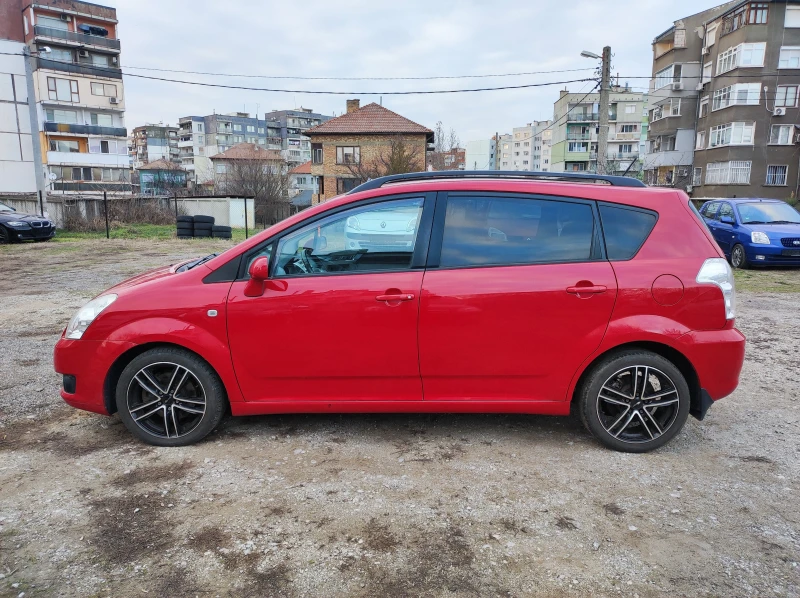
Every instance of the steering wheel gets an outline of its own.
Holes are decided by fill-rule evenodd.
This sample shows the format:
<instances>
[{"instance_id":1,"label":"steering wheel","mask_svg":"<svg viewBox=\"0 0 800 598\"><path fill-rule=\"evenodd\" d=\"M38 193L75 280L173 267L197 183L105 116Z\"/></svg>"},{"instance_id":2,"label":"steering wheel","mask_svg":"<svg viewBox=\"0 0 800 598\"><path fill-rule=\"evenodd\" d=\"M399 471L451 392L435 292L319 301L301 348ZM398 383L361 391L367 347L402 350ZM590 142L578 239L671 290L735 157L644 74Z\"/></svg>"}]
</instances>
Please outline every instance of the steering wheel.
<instances>
[{"instance_id":1,"label":"steering wheel","mask_svg":"<svg viewBox=\"0 0 800 598\"><path fill-rule=\"evenodd\" d=\"M308 272L321 272L322 270L315 260L312 255L313 249L311 248L301 248L301 261Z\"/></svg>"}]
</instances>

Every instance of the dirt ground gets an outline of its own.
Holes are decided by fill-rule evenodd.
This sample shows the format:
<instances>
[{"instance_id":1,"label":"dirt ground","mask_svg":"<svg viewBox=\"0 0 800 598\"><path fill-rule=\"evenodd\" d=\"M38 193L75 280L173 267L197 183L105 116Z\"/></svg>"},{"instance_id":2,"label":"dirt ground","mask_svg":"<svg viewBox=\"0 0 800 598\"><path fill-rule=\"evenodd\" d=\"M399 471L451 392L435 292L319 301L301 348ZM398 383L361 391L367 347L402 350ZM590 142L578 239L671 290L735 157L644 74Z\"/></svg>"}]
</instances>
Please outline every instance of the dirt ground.
<instances>
[{"instance_id":1,"label":"dirt ground","mask_svg":"<svg viewBox=\"0 0 800 598\"><path fill-rule=\"evenodd\" d=\"M740 295L738 325L748 337L747 357L739 390L713 407L704 423L690 419L680 436L662 450L646 455L619 454L603 449L570 418L492 415L308 415L241 418L227 421L221 430L199 445L176 449L153 448L134 441L117 419L71 410L58 397L59 379L52 369L52 348L66 322L85 301L111 284L146 268L220 249L221 242L100 241L0 247L0 596L310 596L314 597L485 596L800 596L800 478L800 293L758 293L757 272ZM781 274L787 289L800 289L800 272Z\"/></svg>"}]
</instances>

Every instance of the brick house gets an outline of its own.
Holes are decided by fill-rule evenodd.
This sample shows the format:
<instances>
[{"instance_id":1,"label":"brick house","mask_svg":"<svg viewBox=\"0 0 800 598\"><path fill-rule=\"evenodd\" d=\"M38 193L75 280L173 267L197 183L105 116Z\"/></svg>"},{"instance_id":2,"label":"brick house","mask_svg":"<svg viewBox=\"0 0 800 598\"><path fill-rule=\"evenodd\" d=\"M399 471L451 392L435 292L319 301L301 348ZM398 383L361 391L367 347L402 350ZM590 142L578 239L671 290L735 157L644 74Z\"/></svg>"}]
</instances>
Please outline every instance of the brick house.
<instances>
[{"instance_id":1,"label":"brick house","mask_svg":"<svg viewBox=\"0 0 800 598\"><path fill-rule=\"evenodd\" d=\"M307 130L304 134L311 138L312 157L311 172L318 182L318 192L313 195L312 202L316 204L348 191L362 182L354 171L358 164L373 164L392 151L393 145L399 141L418 158L417 170L424 170L426 152L434 137L433 131L375 103L360 107L360 100L347 100L347 113Z\"/></svg>"}]
</instances>

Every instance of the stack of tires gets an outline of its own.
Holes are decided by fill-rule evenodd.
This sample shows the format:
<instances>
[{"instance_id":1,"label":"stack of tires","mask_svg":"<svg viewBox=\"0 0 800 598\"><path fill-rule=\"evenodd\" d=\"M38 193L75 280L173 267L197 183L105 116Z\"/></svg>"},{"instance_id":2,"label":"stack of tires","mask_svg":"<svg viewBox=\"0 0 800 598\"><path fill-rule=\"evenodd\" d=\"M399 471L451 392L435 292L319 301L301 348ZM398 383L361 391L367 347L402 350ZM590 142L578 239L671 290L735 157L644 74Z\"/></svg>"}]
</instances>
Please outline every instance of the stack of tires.
<instances>
[{"instance_id":1,"label":"stack of tires","mask_svg":"<svg viewBox=\"0 0 800 598\"><path fill-rule=\"evenodd\" d=\"M193 217L194 219L194 225L193 229L195 238L204 238L211 237L215 219L214 217L201 215L197 215Z\"/></svg>"},{"instance_id":2,"label":"stack of tires","mask_svg":"<svg viewBox=\"0 0 800 598\"><path fill-rule=\"evenodd\" d=\"M193 238L194 218L191 216L177 216L177 237L180 239L188 239Z\"/></svg>"},{"instance_id":3,"label":"stack of tires","mask_svg":"<svg viewBox=\"0 0 800 598\"><path fill-rule=\"evenodd\" d=\"M212 238L232 239L232 230L230 226L212 225Z\"/></svg>"}]
</instances>

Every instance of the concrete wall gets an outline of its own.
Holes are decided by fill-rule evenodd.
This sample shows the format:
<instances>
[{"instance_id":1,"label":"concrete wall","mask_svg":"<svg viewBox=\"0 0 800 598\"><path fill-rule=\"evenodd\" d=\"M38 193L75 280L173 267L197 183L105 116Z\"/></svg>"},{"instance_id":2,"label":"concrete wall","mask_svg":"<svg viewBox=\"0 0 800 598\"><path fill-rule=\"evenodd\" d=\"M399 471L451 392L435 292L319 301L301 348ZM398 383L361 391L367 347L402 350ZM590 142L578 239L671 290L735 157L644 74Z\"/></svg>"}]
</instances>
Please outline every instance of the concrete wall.
<instances>
[{"instance_id":1,"label":"concrete wall","mask_svg":"<svg viewBox=\"0 0 800 598\"><path fill-rule=\"evenodd\" d=\"M20 54L24 46L21 42L0 40L0 192L19 193L36 192L36 183L26 83L23 57L6 54Z\"/></svg>"},{"instance_id":2,"label":"concrete wall","mask_svg":"<svg viewBox=\"0 0 800 598\"><path fill-rule=\"evenodd\" d=\"M467 142L466 147L466 170L494 170L495 166L494 155L494 142L491 138L490 139L476 140Z\"/></svg>"}]
</instances>

